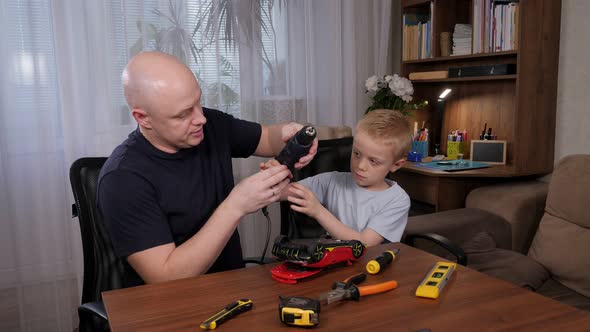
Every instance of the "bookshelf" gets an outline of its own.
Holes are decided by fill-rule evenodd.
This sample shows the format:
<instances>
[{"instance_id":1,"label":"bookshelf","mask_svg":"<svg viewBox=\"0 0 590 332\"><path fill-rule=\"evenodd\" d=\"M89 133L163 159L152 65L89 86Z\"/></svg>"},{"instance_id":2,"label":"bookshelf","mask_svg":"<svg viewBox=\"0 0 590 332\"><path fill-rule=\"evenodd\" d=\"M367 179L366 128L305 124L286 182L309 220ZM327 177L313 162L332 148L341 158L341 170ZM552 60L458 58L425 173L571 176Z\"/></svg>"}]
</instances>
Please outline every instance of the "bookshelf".
<instances>
[{"instance_id":1,"label":"bookshelf","mask_svg":"<svg viewBox=\"0 0 590 332\"><path fill-rule=\"evenodd\" d=\"M441 32L452 32L455 24L474 24L474 0L402 0L401 20L402 48L401 74L408 78L410 73L446 70L452 67L504 64L516 64L516 73L510 75L451 78L414 81L414 100L429 100L429 107L415 112L415 121L431 124L440 122L440 150L446 154L447 133L455 129L465 129L468 133L468 146L471 139L477 139L484 126L491 127L498 139L507 141L507 164L489 169L475 170L460 176L448 174L449 178L483 177L508 178L543 175L552 172L554 159L555 121L561 4L561 0L519 0L517 14L518 30L510 37L518 39L517 49L451 56L441 56L440 37ZM429 13L432 30L430 37L431 56L424 59L410 59L404 57L403 42L405 14L420 13L423 17ZM436 104L439 94L447 87L453 90L441 106ZM427 174L417 171L410 166L404 168L402 173L412 172L416 175L442 177L446 174ZM442 108L442 120L437 119L436 108ZM471 187L465 182L455 182L455 186ZM415 177L407 181L421 181ZM498 1L499 6L506 1ZM471 157L467 151L465 158ZM433 150L431 137L431 155Z\"/></svg>"}]
</instances>

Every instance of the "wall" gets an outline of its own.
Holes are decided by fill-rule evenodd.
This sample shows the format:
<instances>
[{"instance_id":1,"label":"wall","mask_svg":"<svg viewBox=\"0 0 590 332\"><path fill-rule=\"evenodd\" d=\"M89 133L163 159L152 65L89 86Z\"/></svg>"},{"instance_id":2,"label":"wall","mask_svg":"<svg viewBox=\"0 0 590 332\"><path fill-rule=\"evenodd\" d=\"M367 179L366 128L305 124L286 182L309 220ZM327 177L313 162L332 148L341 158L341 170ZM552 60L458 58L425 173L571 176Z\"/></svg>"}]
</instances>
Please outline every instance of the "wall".
<instances>
[{"instance_id":1,"label":"wall","mask_svg":"<svg viewBox=\"0 0 590 332\"><path fill-rule=\"evenodd\" d=\"M590 60L590 21L588 17L590 13L590 0L562 0L562 9L559 64L555 151L555 162L567 155L581 153L590 154Z\"/></svg>"}]
</instances>

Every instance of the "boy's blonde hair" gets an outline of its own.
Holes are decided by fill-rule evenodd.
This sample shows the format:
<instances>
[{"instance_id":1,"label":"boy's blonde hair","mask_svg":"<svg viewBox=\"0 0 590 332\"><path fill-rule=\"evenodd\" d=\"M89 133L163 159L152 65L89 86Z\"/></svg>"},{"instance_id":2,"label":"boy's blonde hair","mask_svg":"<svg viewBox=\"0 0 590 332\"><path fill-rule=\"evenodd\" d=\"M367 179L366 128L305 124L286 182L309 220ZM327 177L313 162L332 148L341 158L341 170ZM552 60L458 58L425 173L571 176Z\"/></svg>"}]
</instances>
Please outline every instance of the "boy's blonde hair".
<instances>
[{"instance_id":1,"label":"boy's blonde hair","mask_svg":"<svg viewBox=\"0 0 590 332\"><path fill-rule=\"evenodd\" d=\"M412 143L412 136L411 125L401 113L397 111L382 109L370 111L357 123L357 131L361 130L368 134L371 138L393 146L394 160L405 158L411 149Z\"/></svg>"}]
</instances>

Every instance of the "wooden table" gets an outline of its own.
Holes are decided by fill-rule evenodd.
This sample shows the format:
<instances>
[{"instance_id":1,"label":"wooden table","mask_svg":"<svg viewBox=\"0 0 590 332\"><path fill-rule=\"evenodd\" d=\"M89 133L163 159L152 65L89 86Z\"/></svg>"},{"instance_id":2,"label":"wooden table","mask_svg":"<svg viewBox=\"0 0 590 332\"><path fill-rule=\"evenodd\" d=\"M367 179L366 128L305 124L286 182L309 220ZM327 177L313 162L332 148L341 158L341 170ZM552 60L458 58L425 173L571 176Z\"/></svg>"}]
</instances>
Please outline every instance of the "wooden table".
<instances>
[{"instance_id":1,"label":"wooden table","mask_svg":"<svg viewBox=\"0 0 590 332\"><path fill-rule=\"evenodd\" d=\"M254 303L253 309L234 318L217 328L221 331L246 331L303 330L281 324L278 317L278 295L315 297L331 288L332 283L363 270L366 262L386 249L397 248L401 249L395 262L378 275L368 277L365 285L393 279L398 280L399 288L386 293L364 297L359 302L343 301L327 305L322 304L319 325L312 330L325 331L417 331L428 327L434 332L445 331L590 331L590 314L467 268L459 267L439 299L433 300L414 297L415 289L430 269L440 258L411 247L396 243L369 249L362 259L351 266L323 272L317 277L294 285L282 284L272 279L269 270L270 265L253 267L158 284L105 292L103 297L113 331L198 331L201 322L231 302L240 298L250 298Z\"/></svg>"}]
</instances>

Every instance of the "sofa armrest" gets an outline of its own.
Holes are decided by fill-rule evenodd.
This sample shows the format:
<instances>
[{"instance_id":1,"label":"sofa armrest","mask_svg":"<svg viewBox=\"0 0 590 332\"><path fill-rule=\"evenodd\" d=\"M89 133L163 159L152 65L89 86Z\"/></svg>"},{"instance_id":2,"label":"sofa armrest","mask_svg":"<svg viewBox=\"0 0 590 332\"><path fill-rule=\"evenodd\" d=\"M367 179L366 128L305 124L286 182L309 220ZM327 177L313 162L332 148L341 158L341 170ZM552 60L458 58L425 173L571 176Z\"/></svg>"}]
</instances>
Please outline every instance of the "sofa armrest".
<instances>
[{"instance_id":1,"label":"sofa armrest","mask_svg":"<svg viewBox=\"0 0 590 332\"><path fill-rule=\"evenodd\" d=\"M545 203L548 190L548 184L540 181L529 181L525 182L507 183L482 187L476 189L470 192L466 200L466 207L483 210L499 216L509 224L511 231L511 242L510 249L526 254L530 245L544 211Z\"/></svg>"},{"instance_id":2,"label":"sofa armrest","mask_svg":"<svg viewBox=\"0 0 590 332\"><path fill-rule=\"evenodd\" d=\"M408 222L406 226L405 233L410 234L435 233L443 236L459 246L470 240L477 234L481 232L486 232L492 237L498 247L506 249L511 249L511 234L510 225L502 218L492 213L483 210L470 208L464 208L460 209L450 210L434 213L415 216L408 218Z\"/></svg>"}]
</instances>

